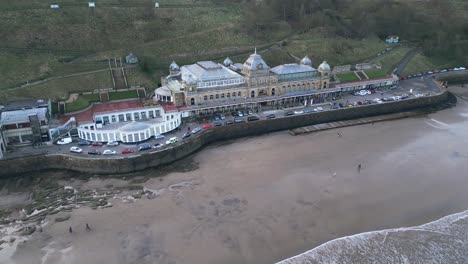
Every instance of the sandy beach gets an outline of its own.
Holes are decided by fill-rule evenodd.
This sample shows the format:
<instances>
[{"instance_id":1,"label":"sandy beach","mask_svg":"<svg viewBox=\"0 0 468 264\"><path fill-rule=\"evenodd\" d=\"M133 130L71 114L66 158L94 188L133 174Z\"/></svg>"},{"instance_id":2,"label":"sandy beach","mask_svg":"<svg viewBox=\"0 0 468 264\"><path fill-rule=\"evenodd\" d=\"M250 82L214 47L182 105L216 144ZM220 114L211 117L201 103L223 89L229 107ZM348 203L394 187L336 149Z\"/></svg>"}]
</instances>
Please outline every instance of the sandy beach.
<instances>
[{"instance_id":1,"label":"sandy beach","mask_svg":"<svg viewBox=\"0 0 468 264\"><path fill-rule=\"evenodd\" d=\"M145 179L140 185L158 194L154 199L111 199L112 207L94 210L87 207L72 210L70 220L54 223L55 216L48 216L41 232L36 232L25 242L19 243L17 250L9 260L0 250L0 263L30 264L35 263L164 263L171 264L192 263L273 263L301 253L336 238L368 231L407 226L420 225L468 208L467 177L468 140L466 133L468 126L468 103L460 102L457 107L426 116L325 131L301 136L290 136L287 131L258 137L246 138L210 146L177 164L192 163L196 168L186 172L173 172L158 178L157 170L148 170L134 175ZM127 184L132 175L115 178L97 177L88 180L70 179L59 183L82 189L93 189ZM90 223L92 231L85 231L85 223ZM73 233L69 233L68 228L73 227ZM361 172L356 168L362 163Z\"/></svg>"}]
</instances>

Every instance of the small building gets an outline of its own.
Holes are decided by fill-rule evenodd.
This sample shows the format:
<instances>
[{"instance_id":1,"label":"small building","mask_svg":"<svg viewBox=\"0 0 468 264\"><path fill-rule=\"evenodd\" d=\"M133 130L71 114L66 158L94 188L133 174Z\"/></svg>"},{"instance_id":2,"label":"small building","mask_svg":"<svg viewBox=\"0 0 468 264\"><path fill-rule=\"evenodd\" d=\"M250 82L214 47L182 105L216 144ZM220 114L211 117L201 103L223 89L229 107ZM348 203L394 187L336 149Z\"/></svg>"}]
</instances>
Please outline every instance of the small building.
<instances>
[{"instance_id":1,"label":"small building","mask_svg":"<svg viewBox=\"0 0 468 264\"><path fill-rule=\"evenodd\" d=\"M50 8L53 9L59 9L60 8L59 4L55 3L51 3L53 4L50 4Z\"/></svg>"},{"instance_id":2,"label":"small building","mask_svg":"<svg viewBox=\"0 0 468 264\"><path fill-rule=\"evenodd\" d=\"M129 64L134 64L138 63L138 57L136 56L132 53L131 53L125 57L126 59L126 63Z\"/></svg>"},{"instance_id":3,"label":"small building","mask_svg":"<svg viewBox=\"0 0 468 264\"><path fill-rule=\"evenodd\" d=\"M96 5L95 2L88 2L88 7L91 8L95 8Z\"/></svg>"},{"instance_id":4,"label":"small building","mask_svg":"<svg viewBox=\"0 0 468 264\"><path fill-rule=\"evenodd\" d=\"M158 2L157 1L154 5L155 8L159 8L160 6Z\"/></svg>"},{"instance_id":5,"label":"small building","mask_svg":"<svg viewBox=\"0 0 468 264\"><path fill-rule=\"evenodd\" d=\"M0 114L0 124L2 127L2 136L6 145L16 145L33 144L50 141L49 132L50 106L50 100L42 99L37 100L24 100L11 102L7 104Z\"/></svg>"},{"instance_id":6,"label":"small building","mask_svg":"<svg viewBox=\"0 0 468 264\"><path fill-rule=\"evenodd\" d=\"M399 41L399 37L395 35L389 35L385 41L386 43L391 44L398 43Z\"/></svg>"}]
</instances>

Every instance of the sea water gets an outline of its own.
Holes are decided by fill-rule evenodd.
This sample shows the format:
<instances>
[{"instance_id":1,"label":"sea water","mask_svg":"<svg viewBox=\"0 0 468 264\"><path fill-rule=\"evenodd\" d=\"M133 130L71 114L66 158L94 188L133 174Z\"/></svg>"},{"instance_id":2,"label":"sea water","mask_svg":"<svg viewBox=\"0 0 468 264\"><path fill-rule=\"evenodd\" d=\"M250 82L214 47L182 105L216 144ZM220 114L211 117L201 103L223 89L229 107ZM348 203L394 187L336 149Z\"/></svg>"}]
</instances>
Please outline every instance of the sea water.
<instances>
[{"instance_id":1,"label":"sea water","mask_svg":"<svg viewBox=\"0 0 468 264\"><path fill-rule=\"evenodd\" d=\"M336 263L468 263L468 210L460 213L453 214L432 222L418 226L368 232L336 239L328 242L306 252L277 263L282 264Z\"/></svg>"}]
</instances>

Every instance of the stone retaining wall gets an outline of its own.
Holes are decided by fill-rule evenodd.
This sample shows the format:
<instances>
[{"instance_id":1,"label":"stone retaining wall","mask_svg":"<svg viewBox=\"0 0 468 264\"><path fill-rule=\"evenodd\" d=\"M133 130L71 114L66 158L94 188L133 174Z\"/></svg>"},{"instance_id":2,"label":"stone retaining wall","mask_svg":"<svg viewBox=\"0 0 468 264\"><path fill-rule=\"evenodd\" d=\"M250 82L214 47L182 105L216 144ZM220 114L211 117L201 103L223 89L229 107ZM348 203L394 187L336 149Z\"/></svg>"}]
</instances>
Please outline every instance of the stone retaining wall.
<instances>
[{"instance_id":1,"label":"stone retaining wall","mask_svg":"<svg viewBox=\"0 0 468 264\"><path fill-rule=\"evenodd\" d=\"M216 127L194 136L180 144L160 151L149 152L131 156L119 156L112 159L96 158L64 154L57 154L30 156L16 159L0 160L0 177L25 174L50 169L62 169L97 174L110 174L129 173L173 162L199 150L204 146L213 142L241 137L256 135L322 123L360 118L365 117L399 112L426 107L439 106L448 101L451 95L447 91L440 94L432 96L386 103L361 106L357 107L320 112L267 120L261 120L228 126Z\"/></svg>"}]
</instances>

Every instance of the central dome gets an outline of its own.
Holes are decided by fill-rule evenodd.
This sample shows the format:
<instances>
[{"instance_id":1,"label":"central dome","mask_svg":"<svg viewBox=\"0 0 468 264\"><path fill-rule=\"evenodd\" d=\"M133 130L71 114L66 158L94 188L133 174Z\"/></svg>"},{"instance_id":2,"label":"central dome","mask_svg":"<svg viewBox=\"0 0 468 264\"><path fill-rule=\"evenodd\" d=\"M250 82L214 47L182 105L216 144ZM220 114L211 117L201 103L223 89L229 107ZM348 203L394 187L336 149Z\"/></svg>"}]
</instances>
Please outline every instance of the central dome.
<instances>
[{"instance_id":1,"label":"central dome","mask_svg":"<svg viewBox=\"0 0 468 264\"><path fill-rule=\"evenodd\" d=\"M250 55L250 56L247 60L243 65L245 67L249 69L250 70L264 69L268 69L269 67L262 58L261 55L257 54L255 49L255 53Z\"/></svg>"}]
</instances>

